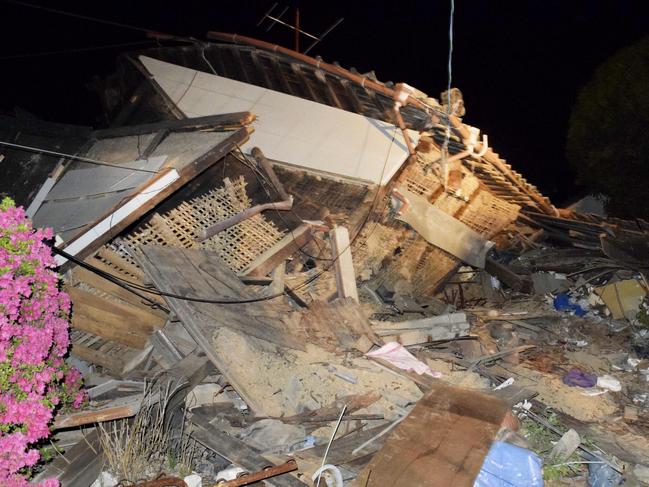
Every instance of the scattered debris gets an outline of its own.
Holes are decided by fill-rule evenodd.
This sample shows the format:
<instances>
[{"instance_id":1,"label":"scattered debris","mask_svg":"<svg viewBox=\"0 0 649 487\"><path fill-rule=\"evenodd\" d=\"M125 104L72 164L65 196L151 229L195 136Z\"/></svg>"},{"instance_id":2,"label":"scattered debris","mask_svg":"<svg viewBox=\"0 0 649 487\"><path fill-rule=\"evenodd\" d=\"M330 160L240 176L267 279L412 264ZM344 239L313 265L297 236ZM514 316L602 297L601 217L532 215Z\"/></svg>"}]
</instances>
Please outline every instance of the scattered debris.
<instances>
[{"instance_id":1,"label":"scattered debris","mask_svg":"<svg viewBox=\"0 0 649 487\"><path fill-rule=\"evenodd\" d=\"M71 358L84 373L90 400L86 410L55 417L55 459L42 468L35 480L57 477L64 485L160 485L166 481L189 485L314 485L375 485L540 486L547 480L589 479L590 485L615 485L622 477L647 483L649 412L649 304L647 300L646 224L558 209L491 149L478 131L458 118L465 109L459 90L451 91L458 108L451 116L436 100L401 83L394 88L348 70L246 37L210 32L220 43L154 49L120 58L120 71L105 89L112 128L95 130L0 118L18 136L57 133L75 155L58 159L37 155L42 167L26 171L25 182L5 181L2 190L16 193L39 225L53 227L57 238L55 250L72 304ZM19 152L8 151L2 164L9 174L20 174L29 163Z\"/></svg>"}]
</instances>

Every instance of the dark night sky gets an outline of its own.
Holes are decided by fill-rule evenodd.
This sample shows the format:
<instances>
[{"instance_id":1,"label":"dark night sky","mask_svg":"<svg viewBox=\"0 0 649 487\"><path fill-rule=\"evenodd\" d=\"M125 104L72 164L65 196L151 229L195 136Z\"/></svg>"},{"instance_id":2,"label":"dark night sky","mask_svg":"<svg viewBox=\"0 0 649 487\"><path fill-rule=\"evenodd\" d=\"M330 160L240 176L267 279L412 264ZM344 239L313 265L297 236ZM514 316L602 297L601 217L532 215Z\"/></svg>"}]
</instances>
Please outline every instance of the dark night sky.
<instances>
[{"instance_id":1,"label":"dark night sky","mask_svg":"<svg viewBox=\"0 0 649 487\"><path fill-rule=\"evenodd\" d=\"M596 67L617 50L649 34L647 2L621 1L542 0L538 1L456 0L453 84L463 90L467 111L465 121L486 131L496 151L559 204L575 192L574 179L565 162L564 147L569 114L580 87L587 82ZM0 111L9 112L17 105L43 118L53 121L93 125L100 106L85 85L95 76L105 76L113 71L117 53L154 44L91 51L16 58L10 56L90 47L118 43L135 43L146 39L140 32L58 15L0 1L0 38L1 80ZM363 72L374 69L380 81L404 81L437 98L446 85L449 1L435 0L387 2L351 1L300 2L303 29L318 34L339 17L346 20L311 54ZM207 30L236 32L292 47L292 35L279 25L268 33L255 25L273 1L152 1L134 0L33 2L37 4L169 33L203 39Z\"/></svg>"}]
</instances>

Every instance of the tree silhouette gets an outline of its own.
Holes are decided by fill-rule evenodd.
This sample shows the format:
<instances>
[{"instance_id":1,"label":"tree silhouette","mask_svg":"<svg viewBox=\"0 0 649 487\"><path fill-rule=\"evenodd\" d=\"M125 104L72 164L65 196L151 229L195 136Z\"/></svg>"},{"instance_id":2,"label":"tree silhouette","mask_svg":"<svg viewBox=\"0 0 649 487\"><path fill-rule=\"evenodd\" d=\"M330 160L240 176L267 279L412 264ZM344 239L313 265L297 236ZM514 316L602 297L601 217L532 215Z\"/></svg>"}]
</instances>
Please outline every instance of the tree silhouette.
<instances>
[{"instance_id":1,"label":"tree silhouette","mask_svg":"<svg viewBox=\"0 0 649 487\"><path fill-rule=\"evenodd\" d=\"M579 182L607 199L606 207L609 214L622 217L649 217L649 38L645 38L635 44L620 50L598 67L592 78L580 92L570 118L566 152L569 161L577 173Z\"/></svg>"}]
</instances>

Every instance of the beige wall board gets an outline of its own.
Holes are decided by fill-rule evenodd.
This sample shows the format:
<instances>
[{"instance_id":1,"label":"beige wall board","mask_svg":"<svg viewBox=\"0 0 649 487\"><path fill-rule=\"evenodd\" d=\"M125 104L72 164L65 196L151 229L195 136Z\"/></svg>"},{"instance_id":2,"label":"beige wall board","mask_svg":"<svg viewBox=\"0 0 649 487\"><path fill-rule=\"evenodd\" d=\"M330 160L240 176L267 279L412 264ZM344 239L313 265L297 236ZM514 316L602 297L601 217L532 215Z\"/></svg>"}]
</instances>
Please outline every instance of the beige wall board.
<instances>
[{"instance_id":1,"label":"beige wall board","mask_svg":"<svg viewBox=\"0 0 649 487\"><path fill-rule=\"evenodd\" d=\"M215 75L197 71L144 56L138 58L168 97L189 117L195 117L248 110L258 116L253 125L255 129L244 149L247 153L255 146L262 148L267 158L323 172L358 179L369 183L386 184L408 158L408 152L402 132L394 125L357 114L275 91ZM410 137L416 144L419 135L416 131L409 131Z\"/></svg>"},{"instance_id":2,"label":"beige wall board","mask_svg":"<svg viewBox=\"0 0 649 487\"><path fill-rule=\"evenodd\" d=\"M407 223L428 242L442 249L470 265L480 268L484 268L487 253L493 247L494 243L486 239L463 223L431 204L424 198L402 187L397 191L404 196L408 203L407 207L401 208L401 212L396 218Z\"/></svg>"}]
</instances>

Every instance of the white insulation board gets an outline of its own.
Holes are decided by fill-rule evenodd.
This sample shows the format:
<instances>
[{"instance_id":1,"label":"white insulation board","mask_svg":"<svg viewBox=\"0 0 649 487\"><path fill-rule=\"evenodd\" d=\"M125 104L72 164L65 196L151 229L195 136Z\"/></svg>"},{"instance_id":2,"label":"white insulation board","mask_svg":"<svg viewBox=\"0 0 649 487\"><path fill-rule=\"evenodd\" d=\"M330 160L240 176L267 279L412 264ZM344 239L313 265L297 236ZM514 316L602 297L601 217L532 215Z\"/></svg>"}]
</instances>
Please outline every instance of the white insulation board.
<instances>
[{"instance_id":1,"label":"white insulation board","mask_svg":"<svg viewBox=\"0 0 649 487\"><path fill-rule=\"evenodd\" d=\"M243 148L247 153L256 145L270 159L321 172L356 179L375 184L386 184L409 156L401 130L391 124L286 94L212 74L205 73L140 55L140 60L158 85L187 117L196 117L246 111L254 113L258 118L253 125L255 130ZM418 139L418 132L409 131L410 137L415 144Z\"/></svg>"}]
</instances>

